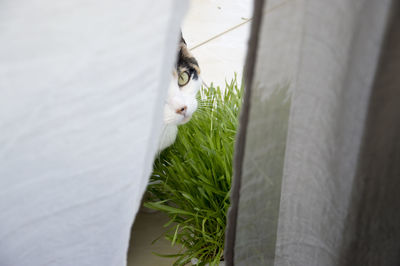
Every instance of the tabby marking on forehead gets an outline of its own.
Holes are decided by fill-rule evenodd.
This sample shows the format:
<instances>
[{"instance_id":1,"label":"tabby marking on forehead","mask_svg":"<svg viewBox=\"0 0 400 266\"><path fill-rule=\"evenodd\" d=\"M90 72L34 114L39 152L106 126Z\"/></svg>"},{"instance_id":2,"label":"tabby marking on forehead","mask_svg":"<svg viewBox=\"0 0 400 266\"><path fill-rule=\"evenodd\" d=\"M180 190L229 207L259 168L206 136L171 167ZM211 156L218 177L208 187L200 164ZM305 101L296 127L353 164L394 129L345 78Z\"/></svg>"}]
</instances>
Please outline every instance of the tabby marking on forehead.
<instances>
[{"instance_id":1,"label":"tabby marking on forehead","mask_svg":"<svg viewBox=\"0 0 400 266\"><path fill-rule=\"evenodd\" d=\"M190 71L190 69L188 67L184 66L178 66L178 72L180 73L186 71Z\"/></svg>"},{"instance_id":2,"label":"tabby marking on forehead","mask_svg":"<svg viewBox=\"0 0 400 266\"><path fill-rule=\"evenodd\" d=\"M180 49L179 52L177 66L179 70L181 67L185 67L188 69L193 69L195 70L197 75L201 74L200 73L200 69L197 61L189 51L185 43L181 41L180 46L179 44Z\"/></svg>"}]
</instances>

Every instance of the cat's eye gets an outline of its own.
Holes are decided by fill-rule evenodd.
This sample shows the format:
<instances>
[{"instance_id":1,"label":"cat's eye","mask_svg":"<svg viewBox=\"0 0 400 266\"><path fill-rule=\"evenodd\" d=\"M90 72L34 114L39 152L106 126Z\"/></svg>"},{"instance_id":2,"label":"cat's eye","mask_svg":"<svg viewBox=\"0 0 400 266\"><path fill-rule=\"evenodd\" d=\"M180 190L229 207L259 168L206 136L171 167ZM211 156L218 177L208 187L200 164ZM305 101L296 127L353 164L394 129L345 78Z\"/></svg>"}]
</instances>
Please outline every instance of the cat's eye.
<instances>
[{"instance_id":1,"label":"cat's eye","mask_svg":"<svg viewBox=\"0 0 400 266\"><path fill-rule=\"evenodd\" d=\"M184 86L189 82L190 78L189 73L186 71L179 73L178 84L178 85L182 87L183 86Z\"/></svg>"}]
</instances>

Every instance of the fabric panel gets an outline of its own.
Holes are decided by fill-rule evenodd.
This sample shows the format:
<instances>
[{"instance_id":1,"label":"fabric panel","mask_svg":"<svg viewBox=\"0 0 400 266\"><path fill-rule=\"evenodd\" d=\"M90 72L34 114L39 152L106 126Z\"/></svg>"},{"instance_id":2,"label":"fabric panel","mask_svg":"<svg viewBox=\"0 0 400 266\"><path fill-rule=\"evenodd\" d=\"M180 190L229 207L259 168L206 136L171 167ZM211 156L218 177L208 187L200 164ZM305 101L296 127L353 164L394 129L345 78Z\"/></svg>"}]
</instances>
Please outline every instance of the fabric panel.
<instances>
[{"instance_id":1,"label":"fabric panel","mask_svg":"<svg viewBox=\"0 0 400 266\"><path fill-rule=\"evenodd\" d=\"M299 17L293 16L295 9L286 5L267 13L272 8L268 0L263 9L263 17L260 32L257 56L251 91L249 118L244 153L241 181L234 255L235 265L273 265L274 260L281 185L288 121L291 102L290 92L293 73L289 76L290 70L288 66L293 58L296 58L295 47L298 42L293 41L292 36L284 36L278 39L265 38L265 32L281 27L292 32L296 30L297 21ZM270 23L279 16L278 26ZM282 20L282 15L279 10L287 14L287 19ZM271 73L281 73L271 78L266 76ZM281 74L287 72L287 77Z\"/></svg>"},{"instance_id":2,"label":"fabric panel","mask_svg":"<svg viewBox=\"0 0 400 266\"><path fill-rule=\"evenodd\" d=\"M235 244L235 265L337 265L341 260L341 250L347 240L344 234L346 221L352 197L352 191L365 123L370 94L373 83L391 1L374 1L370 0L348 1L343 0L331 1L304 0L300 1L289 1L268 13L270 1L265 5L257 54L255 74L253 82L245 149L243 161Z\"/></svg>"},{"instance_id":3,"label":"fabric panel","mask_svg":"<svg viewBox=\"0 0 400 266\"><path fill-rule=\"evenodd\" d=\"M150 173L160 131L162 118L162 101L166 93L170 75L169 66L173 65L181 20L187 5L186 1L112 1L75 0L64 2L45 0L36 1L13 0L0 2L0 231L0 265L38 265L125 265L131 226Z\"/></svg>"},{"instance_id":4,"label":"fabric panel","mask_svg":"<svg viewBox=\"0 0 400 266\"><path fill-rule=\"evenodd\" d=\"M383 38L390 1L367 1L305 1L302 41L300 49L301 55L298 67L288 135L278 232L277 250L275 265L338 265L342 247L346 241L345 222L351 200L351 195L364 128L367 109Z\"/></svg>"},{"instance_id":5,"label":"fabric panel","mask_svg":"<svg viewBox=\"0 0 400 266\"><path fill-rule=\"evenodd\" d=\"M255 0L254 3L253 18L249 43L249 47L247 53L244 74L245 90L244 101L242 107L240 119L240 128L239 128L236 140L234 164L234 174L230 197L231 205L228 212L226 233L225 240L224 259L226 265L234 265L234 251L236 238L237 226L238 205L239 199L239 192L241 184L242 170L242 166L248 121L250 105L251 91L256 59L258 42L259 42L259 33L261 22L263 6L265 5L265 0Z\"/></svg>"},{"instance_id":6,"label":"fabric panel","mask_svg":"<svg viewBox=\"0 0 400 266\"><path fill-rule=\"evenodd\" d=\"M399 75L400 65L400 2L393 2L385 43L383 47L369 105L366 127L356 175L352 191L352 201L346 222L346 230L344 235L348 237L346 245L343 244L342 265L380 265L385 266L400 265L400 215L398 211L400 207L400 94L400 79Z\"/></svg>"}]
</instances>

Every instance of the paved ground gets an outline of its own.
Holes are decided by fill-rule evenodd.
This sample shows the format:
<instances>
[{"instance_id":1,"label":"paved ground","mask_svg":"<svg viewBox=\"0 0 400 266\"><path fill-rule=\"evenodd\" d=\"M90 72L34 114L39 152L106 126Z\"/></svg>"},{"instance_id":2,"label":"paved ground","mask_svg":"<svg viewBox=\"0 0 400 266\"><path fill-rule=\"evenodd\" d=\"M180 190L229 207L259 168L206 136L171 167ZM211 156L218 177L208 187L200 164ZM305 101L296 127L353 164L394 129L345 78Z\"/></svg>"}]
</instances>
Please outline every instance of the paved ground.
<instances>
[{"instance_id":1,"label":"paved ground","mask_svg":"<svg viewBox=\"0 0 400 266\"><path fill-rule=\"evenodd\" d=\"M250 20L252 13L252 0L193 0L183 26L182 31L190 50L199 62L202 73L202 77L206 84L210 84L212 82L216 85L225 85L225 79L230 80L236 71L241 79L250 27Z\"/></svg>"}]
</instances>

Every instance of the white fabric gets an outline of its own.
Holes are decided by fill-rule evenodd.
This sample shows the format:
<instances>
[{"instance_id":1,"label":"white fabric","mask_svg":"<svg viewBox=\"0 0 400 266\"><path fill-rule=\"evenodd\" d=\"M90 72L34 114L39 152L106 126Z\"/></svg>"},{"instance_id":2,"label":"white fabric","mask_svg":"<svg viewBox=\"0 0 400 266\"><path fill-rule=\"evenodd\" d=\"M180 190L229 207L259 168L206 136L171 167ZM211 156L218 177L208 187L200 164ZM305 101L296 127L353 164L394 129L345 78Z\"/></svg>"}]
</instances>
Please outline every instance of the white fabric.
<instances>
[{"instance_id":1,"label":"white fabric","mask_svg":"<svg viewBox=\"0 0 400 266\"><path fill-rule=\"evenodd\" d=\"M169 68L173 63L181 20L188 2L175 0L139 1L70 0L66 1L42 0L7 0L0 3L0 266L85 265L125 265L130 229L149 175L160 132L162 103L170 76Z\"/></svg>"}]
</instances>

